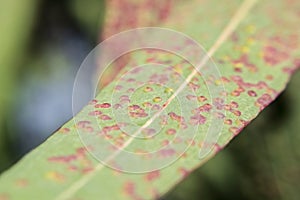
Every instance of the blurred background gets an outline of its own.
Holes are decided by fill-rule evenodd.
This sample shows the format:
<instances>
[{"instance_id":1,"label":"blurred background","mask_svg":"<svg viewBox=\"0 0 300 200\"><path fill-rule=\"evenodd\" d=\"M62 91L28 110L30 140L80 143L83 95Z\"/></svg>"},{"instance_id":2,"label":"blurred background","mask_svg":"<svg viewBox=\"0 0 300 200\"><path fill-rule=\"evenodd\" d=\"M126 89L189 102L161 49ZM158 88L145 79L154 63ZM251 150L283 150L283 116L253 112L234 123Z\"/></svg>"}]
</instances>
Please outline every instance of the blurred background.
<instances>
[{"instance_id":1,"label":"blurred background","mask_svg":"<svg viewBox=\"0 0 300 200\"><path fill-rule=\"evenodd\" d=\"M0 122L0 173L11 166L25 154L42 142L57 129L72 117L71 100L73 83L77 70L85 57L99 43L105 7L104 0L28 0L24 1L10 0L0 0ZM165 200L202 199L256 199L273 199L296 200L300 199L300 134L300 95L299 91L300 79L300 73L297 73L285 92L256 119L235 139L213 159L186 179L161 199Z\"/></svg>"}]
</instances>

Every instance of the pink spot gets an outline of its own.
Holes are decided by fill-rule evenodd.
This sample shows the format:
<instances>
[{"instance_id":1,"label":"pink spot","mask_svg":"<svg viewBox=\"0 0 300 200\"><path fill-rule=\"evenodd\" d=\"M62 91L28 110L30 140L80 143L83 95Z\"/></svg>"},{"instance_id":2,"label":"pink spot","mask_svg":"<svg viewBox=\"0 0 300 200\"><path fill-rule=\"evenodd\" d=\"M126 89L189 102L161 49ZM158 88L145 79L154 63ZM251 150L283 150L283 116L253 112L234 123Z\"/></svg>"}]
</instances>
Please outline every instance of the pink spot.
<instances>
[{"instance_id":1,"label":"pink spot","mask_svg":"<svg viewBox=\"0 0 300 200\"><path fill-rule=\"evenodd\" d=\"M121 85L117 85L115 88L115 90L120 91L123 87Z\"/></svg>"},{"instance_id":2,"label":"pink spot","mask_svg":"<svg viewBox=\"0 0 300 200\"><path fill-rule=\"evenodd\" d=\"M97 104L98 101L95 99L94 99L90 101L89 104L89 105L93 105Z\"/></svg>"},{"instance_id":3,"label":"pink spot","mask_svg":"<svg viewBox=\"0 0 300 200\"><path fill-rule=\"evenodd\" d=\"M210 112L212 108L212 105L207 103L208 104L204 104L204 105L199 107L198 110L200 112Z\"/></svg>"},{"instance_id":4,"label":"pink spot","mask_svg":"<svg viewBox=\"0 0 300 200\"><path fill-rule=\"evenodd\" d=\"M76 128L84 128L92 122L89 121L79 121L76 126L78 127Z\"/></svg>"},{"instance_id":5,"label":"pink spot","mask_svg":"<svg viewBox=\"0 0 300 200\"><path fill-rule=\"evenodd\" d=\"M248 95L252 97L256 97L257 95L255 91L251 90L249 92L248 90Z\"/></svg>"},{"instance_id":6,"label":"pink spot","mask_svg":"<svg viewBox=\"0 0 300 200\"><path fill-rule=\"evenodd\" d=\"M136 81L134 80L136 79L130 78L126 80L126 81L131 83Z\"/></svg>"},{"instance_id":7,"label":"pink spot","mask_svg":"<svg viewBox=\"0 0 300 200\"><path fill-rule=\"evenodd\" d=\"M271 75L266 75L266 79L270 81L271 81L275 78Z\"/></svg>"},{"instance_id":8,"label":"pink spot","mask_svg":"<svg viewBox=\"0 0 300 200\"><path fill-rule=\"evenodd\" d=\"M230 125L232 125L232 120L230 119L226 119L225 122L225 124Z\"/></svg>"},{"instance_id":9,"label":"pink spot","mask_svg":"<svg viewBox=\"0 0 300 200\"><path fill-rule=\"evenodd\" d=\"M161 144L162 144L163 147L169 145L170 141L169 143L169 140L163 140Z\"/></svg>"},{"instance_id":10,"label":"pink spot","mask_svg":"<svg viewBox=\"0 0 300 200\"><path fill-rule=\"evenodd\" d=\"M188 145L195 146L196 143L194 139L187 139L186 143L187 143ZM181 156L186 157L187 154L184 154Z\"/></svg>"},{"instance_id":11,"label":"pink spot","mask_svg":"<svg viewBox=\"0 0 300 200\"><path fill-rule=\"evenodd\" d=\"M233 64L239 64L241 63L252 72L256 72L257 71L257 67L254 64L250 63L248 56L249 55L244 54L238 59L233 61ZM243 71L239 68L235 68L235 71L239 72Z\"/></svg>"},{"instance_id":12,"label":"pink spot","mask_svg":"<svg viewBox=\"0 0 300 200\"><path fill-rule=\"evenodd\" d=\"M205 123L206 122L206 118L202 115L201 114L197 114L193 116L190 118L190 123L193 125L200 125Z\"/></svg>"},{"instance_id":13,"label":"pink spot","mask_svg":"<svg viewBox=\"0 0 300 200\"><path fill-rule=\"evenodd\" d=\"M190 172L190 171L182 167L180 168L178 169L180 170L178 170L182 177L184 177L184 178L188 176Z\"/></svg>"},{"instance_id":14,"label":"pink spot","mask_svg":"<svg viewBox=\"0 0 300 200\"><path fill-rule=\"evenodd\" d=\"M95 108L107 108L111 107L111 104L107 103L103 103L101 104L97 104L96 103Z\"/></svg>"},{"instance_id":15,"label":"pink spot","mask_svg":"<svg viewBox=\"0 0 300 200\"><path fill-rule=\"evenodd\" d=\"M104 120L111 120L112 118L107 115L101 115L99 118L99 119Z\"/></svg>"},{"instance_id":16,"label":"pink spot","mask_svg":"<svg viewBox=\"0 0 300 200\"><path fill-rule=\"evenodd\" d=\"M83 169L82 168L82 173L86 174L94 170L93 169L92 167L88 167Z\"/></svg>"},{"instance_id":17,"label":"pink spot","mask_svg":"<svg viewBox=\"0 0 300 200\"><path fill-rule=\"evenodd\" d=\"M185 97L189 100L196 100L198 98L194 95L188 95Z\"/></svg>"},{"instance_id":18,"label":"pink spot","mask_svg":"<svg viewBox=\"0 0 300 200\"><path fill-rule=\"evenodd\" d=\"M151 136L156 133L156 130L152 128L147 128L142 131L142 132L148 136Z\"/></svg>"},{"instance_id":19,"label":"pink spot","mask_svg":"<svg viewBox=\"0 0 300 200\"><path fill-rule=\"evenodd\" d=\"M224 99L220 98L215 98L213 102L214 106L216 106L216 109L220 110L224 108Z\"/></svg>"},{"instance_id":20,"label":"pink spot","mask_svg":"<svg viewBox=\"0 0 300 200\"><path fill-rule=\"evenodd\" d=\"M161 149L159 152L159 154L163 157L168 157L172 156L176 154L176 151L173 149Z\"/></svg>"},{"instance_id":21,"label":"pink spot","mask_svg":"<svg viewBox=\"0 0 300 200\"><path fill-rule=\"evenodd\" d=\"M102 114L102 112L98 110L94 111L93 111L88 114L90 116L98 116Z\"/></svg>"},{"instance_id":22,"label":"pink spot","mask_svg":"<svg viewBox=\"0 0 300 200\"><path fill-rule=\"evenodd\" d=\"M65 133L63 134L70 132L70 129L68 128L62 128L58 131L61 133Z\"/></svg>"},{"instance_id":23,"label":"pink spot","mask_svg":"<svg viewBox=\"0 0 300 200\"><path fill-rule=\"evenodd\" d=\"M131 93L135 91L135 89L134 88L130 88L126 91L129 93Z\"/></svg>"},{"instance_id":24,"label":"pink spot","mask_svg":"<svg viewBox=\"0 0 300 200\"><path fill-rule=\"evenodd\" d=\"M280 51L280 50L275 48L275 47L270 46L266 46L264 49L264 58L265 62L269 64L270 65L277 65L289 58L289 55L284 51Z\"/></svg>"},{"instance_id":25,"label":"pink spot","mask_svg":"<svg viewBox=\"0 0 300 200\"><path fill-rule=\"evenodd\" d=\"M233 101L230 103L230 107L233 108L238 108L239 106L237 102Z\"/></svg>"},{"instance_id":26,"label":"pink spot","mask_svg":"<svg viewBox=\"0 0 300 200\"><path fill-rule=\"evenodd\" d=\"M272 97L268 94L263 94L259 99L258 97L257 104L262 108L266 107L272 100Z\"/></svg>"},{"instance_id":27,"label":"pink spot","mask_svg":"<svg viewBox=\"0 0 300 200\"><path fill-rule=\"evenodd\" d=\"M162 115L161 117L160 115L161 122L160 120L160 124L164 126L168 124L168 117L166 115Z\"/></svg>"},{"instance_id":28,"label":"pink spot","mask_svg":"<svg viewBox=\"0 0 300 200\"><path fill-rule=\"evenodd\" d=\"M144 107L151 107L153 105L149 102L146 102L142 104Z\"/></svg>"},{"instance_id":29,"label":"pink spot","mask_svg":"<svg viewBox=\"0 0 300 200\"><path fill-rule=\"evenodd\" d=\"M166 133L168 135L172 135L176 134L176 130L171 128L167 130Z\"/></svg>"},{"instance_id":30,"label":"pink spot","mask_svg":"<svg viewBox=\"0 0 300 200\"><path fill-rule=\"evenodd\" d=\"M241 116L241 112L238 110L233 110L231 111L234 115L238 116Z\"/></svg>"},{"instance_id":31,"label":"pink spot","mask_svg":"<svg viewBox=\"0 0 300 200\"><path fill-rule=\"evenodd\" d=\"M200 86L191 82L187 85L191 88L191 89L195 91L196 90L200 88Z\"/></svg>"},{"instance_id":32,"label":"pink spot","mask_svg":"<svg viewBox=\"0 0 300 200\"><path fill-rule=\"evenodd\" d=\"M160 175L160 171L152 171L154 172L150 172L145 175L146 182L147 181L153 181L157 179L159 179Z\"/></svg>"},{"instance_id":33,"label":"pink spot","mask_svg":"<svg viewBox=\"0 0 300 200\"><path fill-rule=\"evenodd\" d=\"M70 155L68 156L56 156L48 158L48 161L52 162L63 163L68 163L72 161L77 159L77 156L75 155Z\"/></svg>"},{"instance_id":34,"label":"pink spot","mask_svg":"<svg viewBox=\"0 0 300 200\"><path fill-rule=\"evenodd\" d=\"M229 130L231 132L235 135L237 135L240 131L241 129L237 127L230 127Z\"/></svg>"},{"instance_id":35,"label":"pink spot","mask_svg":"<svg viewBox=\"0 0 300 200\"><path fill-rule=\"evenodd\" d=\"M122 108L122 105L120 104L116 104L112 107L115 109L119 109Z\"/></svg>"},{"instance_id":36,"label":"pink spot","mask_svg":"<svg viewBox=\"0 0 300 200\"><path fill-rule=\"evenodd\" d=\"M129 99L129 96L125 95L121 95L123 96L120 96L120 100L127 99L125 100Z\"/></svg>"},{"instance_id":37,"label":"pink spot","mask_svg":"<svg viewBox=\"0 0 300 200\"><path fill-rule=\"evenodd\" d=\"M216 152L217 153L223 149L223 147L222 147L218 144L216 144L214 145Z\"/></svg>"},{"instance_id":38,"label":"pink spot","mask_svg":"<svg viewBox=\"0 0 300 200\"><path fill-rule=\"evenodd\" d=\"M155 111L157 111L161 109L161 106L156 104L157 105L153 105L151 109Z\"/></svg>"},{"instance_id":39,"label":"pink spot","mask_svg":"<svg viewBox=\"0 0 300 200\"><path fill-rule=\"evenodd\" d=\"M225 115L224 114L220 112L215 112L217 113L213 113L215 114L213 115L219 119L224 119L225 117Z\"/></svg>"},{"instance_id":40,"label":"pink spot","mask_svg":"<svg viewBox=\"0 0 300 200\"><path fill-rule=\"evenodd\" d=\"M129 195L130 196L135 196L135 184L132 182L127 182L126 184L125 182L124 189L125 193Z\"/></svg>"},{"instance_id":41,"label":"pink spot","mask_svg":"<svg viewBox=\"0 0 300 200\"><path fill-rule=\"evenodd\" d=\"M107 126L102 129L103 133L106 134L112 131L119 130L120 130L120 127L117 125L113 125L111 126Z\"/></svg>"},{"instance_id":42,"label":"pink spot","mask_svg":"<svg viewBox=\"0 0 300 200\"><path fill-rule=\"evenodd\" d=\"M183 118L182 117L178 115L173 112L170 112L169 115L171 118L172 119L178 122L182 122L183 120Z\"/></svg>"},{"instance_id":43,"label":"pink spot","mask_svg":"<svg viewBox=\"0 0 300 200\"><path fill-rule=\"evenodd\" d=\"M137 110L141 109L139 105L132 105L127 108L131 111L136 110Z\"/></svg>"},{"instance_id":44,"label":"pink spot","mask_svg":"<svg viewBox=\"0 0 300 200\"><path fill-rule=\"evenodd\" d=\"M199 102L203 102L207 100L208 99L204 96L200 96L197 98Z\"/></svg>"}]
</instances>

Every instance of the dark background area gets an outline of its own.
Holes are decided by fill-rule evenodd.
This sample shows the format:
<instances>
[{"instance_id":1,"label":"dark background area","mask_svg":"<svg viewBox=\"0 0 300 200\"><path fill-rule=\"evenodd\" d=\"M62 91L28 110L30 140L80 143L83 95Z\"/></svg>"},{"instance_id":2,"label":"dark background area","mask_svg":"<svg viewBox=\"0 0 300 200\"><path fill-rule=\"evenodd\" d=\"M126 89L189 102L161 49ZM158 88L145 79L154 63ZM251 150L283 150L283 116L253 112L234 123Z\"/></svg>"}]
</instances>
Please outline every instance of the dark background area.
<instances>
[{"instance_id":1,"label":"dark background area","mask_svg":"<svg viewBox=\"0 0 300 200\"><path fill-rule=\"evenodd\" d=\"M98 44L105 10L103 0L31 0L24 2L14 0L0 2L0 23L1 27L0 38L0 86L1 93L0 100L0 172L4 171L28 152L42 142L57 129L72 117L71 100L73 83L76 72L84 58ZM176 200L191 199L256 199L280 199L293 200L300 199L300 146L300 123L300 96L299 92L300 74L297 73L286 91L270 106L221 152L213 159L195 172L168 194L161 198L165 200L172 199Z\"/></svg>"}]
</instances>

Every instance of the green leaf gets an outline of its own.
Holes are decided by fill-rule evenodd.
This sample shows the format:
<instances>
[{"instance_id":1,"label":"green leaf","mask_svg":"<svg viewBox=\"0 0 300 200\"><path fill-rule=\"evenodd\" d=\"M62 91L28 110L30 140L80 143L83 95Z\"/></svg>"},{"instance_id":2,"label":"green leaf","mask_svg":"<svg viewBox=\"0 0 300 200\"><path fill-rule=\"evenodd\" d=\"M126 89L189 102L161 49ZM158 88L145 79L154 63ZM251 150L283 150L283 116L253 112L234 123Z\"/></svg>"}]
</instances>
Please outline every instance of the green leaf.
<instances>
[{"instance_id":1,"label":"green leaf","mask_svg":"<svg viewBox=\"0 0 300 200\"><path fill-rule=\"evenodd\" d=\"M197 95L186 98L200 106L195 114L201 114L204 119L194 140L189 141L191 146L178 160L171 165L162 169L146 173L137 174L125 173L114 170L103 165L90 155L77 134L77 130L95 134L93 127L90 123L97 117L102 128L100 134L105 134L109 140L123 148L123 144L130 140L116 124L112 114L111 96L115 85L122 79L117 79L102 90L94 101L90 102L77 117L82 120L76 123L72 119L44 143L26 156L17 164L0 177L0 199L39 199L43 194L43 199L154 199L163 195L190 173L208 160L221 149L249 123L265 107L284 89L290 77L299 65L300 34L299 30L294 30L298 23L300 4L297 0L287 2L283 0L269 1L241 1L237 0L225 1L209 0L200 2L196 1L170 1L164 8L159 7L160 12L151 9L154 4L159 5L159 1L154 1L153 5L141 2L131 1L112 1L108 4L107 29L104 33L105 37L122 30L138 26L149 26L153 25L170 28L181 31L197 40L208 50L208 54L216 61L223 78L219 80L213 80L213 84L224 84L227 98L224 106L215 99L210 98L200 74L195 74L188 85L181 91L186 94L192 89ZM212 119L212 113L204 112L208 106L216 107L221 104L220 109L226 112L223 129L213 151L200 161L198 157L199 151L204 145L203 130L207 130ZM142 51L133 54L123 72L130 71L131 63L140 64L150 58L161 63L167 63L178 73L187 79L193 70L188 64L182 63L178 57L171 56L162 52ZM138 90L137 95L132 97L132 110L140 116L143 103L150 101L163 106L165 101L170 97L167 88L163 90L158 86L153 86L151 90L146 87ZM179 107L174 100L166 109L169 125L166 131L157 144L153 143L146 147L159 147L164 144L163 140L172 135L172 127L176 132L180 130L182 123ZM134 140L125 147L131 150L138 151L142 144ZM133 118L134 122L142 126L148 119ZM137 80L142 80L146 74L138 73L133 77ZM146 12L151 16L157 16L157 20L151 21L142 11ZM170 151L164 154L167 158L174 155ZM137 21L123 19L127 14L129 19L136 19ZM122 8L123 3L127 5L127 10ZM163 73L154 69L152 73ZM250 9L252 3L256 3L254 8ZM193 124L186 118L185 123ZM146 95L153 91L155 95Z\"/></svg>"}]
</instances>

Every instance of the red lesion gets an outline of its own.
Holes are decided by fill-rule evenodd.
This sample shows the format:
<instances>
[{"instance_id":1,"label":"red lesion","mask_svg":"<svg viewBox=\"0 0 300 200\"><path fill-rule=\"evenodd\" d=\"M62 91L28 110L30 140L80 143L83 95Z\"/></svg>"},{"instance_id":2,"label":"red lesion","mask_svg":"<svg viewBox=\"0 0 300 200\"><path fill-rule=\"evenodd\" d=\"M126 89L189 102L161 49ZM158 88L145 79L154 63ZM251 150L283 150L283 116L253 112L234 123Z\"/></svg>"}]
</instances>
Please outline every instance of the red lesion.
<instances>
[{"instance_id":1,"label":"red lesion","mask_svg":"<svg viewBox=\"0 0 300 200\"><path fill-rule=\"evenodd\" d=\"M54 163L61 164L66 166L68 170L72 171L76 171L82 173L86 173L92 170L93 170L93 166L87 155L87 150L85 147L81 147L81 148L76 149L76 151L74 154L58 156L53 156L49 158L48 159L49 162Z\"/></svg>"},{"instance_id":2,"label":"red lesion","mask_svg":"<svg viewBox=\"0 0 300 200\"><path fill-rule=\"evenodd\" d=\"M168 148L165 148L158 151L158 152L160 156L165 158L168 157L174 156L176 153L176 151L174 149L170 148L166 149Z\"/></svg>"},{"instance_id":3,"label":"red lesion","mask_svg":"<svg viewBox=\"0 0 300 200\"><path fill-rule=\"evenodd\" d=\"M235 66L240 65L240 64L244 66L251 72L257 72L258 70L258 69L254 64L249 61L249 58L247 54L243 54L237 59L232 61L232 62L234 65ZM236 72L242 72L242 69L237 67L235 69Z\"/></svg>"},{"instance_id":4,"label":"red lesion","mask_svg":"<svg viewBox=\"0 0 300 200\"><path fill-rule=\"evenodd\" d=\"M273 46L265 46L263 52L264 50L264 55L263 57L265 62L270 65L272 66L277 65L286 60L289 58L289 54L284 50L282 50Z\"/></svg>"},{"instance_id":5,"label":"red lesion","mask_svg":"<svg viewBox=\"0 0 300 200\"><path fill-rule=\"evenodd\" d=\"M181 125L179 126L184 129L188 126L187 125L185 121L184 117L180 116L173 112L172 112L168 113L168 114L172 120L178 121L177 122Z\"/></svg>"},{"instance_id":6,"label":"red lesion","mask_svg":"<svg viewBox=\"0 0 300 200\"><path fill-rule=\"evenodd\" d=\"M256 83L245 82L241 76L231 76L231 80L235 83L237 84L238 88L231 92L231 95L234 96L241 96L239 95L247 90L245 89L252 89L252 90L248 90L248 95L251 96L257 96L256 92L254 92L253 89L260 90L264 89L265 90L269 92L271 93L269 94L275 95L277 94L276 90L275 90L270 87L269 87L267 83L263 81L260 81Z\"/></svg>"},{"instance_id":7,"label":"red lesion","mask_svg":"<svg viewBox=\"0 0 300 200\"><path fill-rule=\"evenodd\" d=\"M136 200L142 200L143 198L139 196L136 192L136 185L135 183L131 181L127 181L124 185L123 188L123 192L124 190L125 195L129 196L131 199Z\"/></svg>"},{"instance_id":8,"label":"red lesion","mask_svg":"<svg viewBox=\"0 0 300 200\"><path fill-rule=\"evenodd\" d=\"M121 31L131 28L146 26L152 26L158 23L160 23L168 19L172 10L173 6L173 0L164 0L166 1L156 0L135 1L129 0L111 0L107 2L107 8L110 12L106 19L105 28L103 36L106 38ZM142 16L141 13L145 13ZM150 15L152 17L146 17ZM124 18L125 14L127 16Z\"/></svg>"},{"instance_id":9,"label":"red lesion","mask_svg":"<svg viewBox=\"0 0 300 200\"><path fill-rule=\"evenodd\" d=\"M288 74L291 75L300 68L300 59L298 58L299 59L295 59L291 65L283 68L282 70L283 72Z\"/></svg>"},{"instance_id":10,"label":"red lesion","mask_svg":"<svg viewBox=\"0 0 300 200\"><path fill-rule=\"evenodd\" d=\"M61 128L58 132L64 134L71 132L70 131L70 129L65 127Z\"/></svg>"},{"instance_id":11,"label":"red lesion","mask_svg":"<svg viewBox=\"0 0 300 200\"><path fill-rule=\"evenodd\" d=\"M156 170L158 171L153 171L148 173L144 176L146 181L150 182L156 180L160 178L160 171Z\"/></svg>"},{"instance_id":12,"label":"red lesion","mask_svg":"<svg viewBox=\"0 0 300 200\"><path fill-rule=\"evenodd\" d=\"M268 64L272 66L278 65L285 61L289 59L292 52L296 50L299 45L299 37L295 34L290 34L292 35L284 36L275 36L270 38L268 42L265 46L263 50L263 55L264 61Z\"/></svg>"},{"instance_id":13,"label":"red lesion","mask_svg":"<svg viewBox=\"0 0 300 200\"><path fill-rule=\"evenodd\" d=\"M136 118L143 118L148 116L148 115L145 110L138 105L130 105L128 108L129 114L131 117Z\"/></svg>"},{"instance_id":14,"label":"red lesion","mask_svg":"<svg viewBox=\"0 0 300 200\"><path fill-rule=\"evenodd\" d=\"M192 111L193 113L206 112L210 112L212 108L212 105L208 103L205 104L201 106L200 106Z\"/></svg>"},{"instance_id":15,"label":"red lesion","mask_svg":"<svg viewBox=\"0 0 300 200\"><path fill-rule=\"evenodd\" d=\"M111 104L107 103L100 103L102 104L97 104L93 107L98 108L110 108L111 106Z\"/></svg>"},{"instance_id":16,"label":"red lesion","mask_svg":"<svg viewBox=\"0 0 300 200\"><path fill-rule=\"evenodd\" d=\"M269 103L273 101L273 98L268 94L264 94L258 98L256 102L256 104L259 108L260 107L261 110L266 107Z\"/></svg>"},{"instance_id":17,"label":"red lesion","mask_svg":"<svg viewBox=\"0 0 300 200\"><path fill-rule=\"evenodd\" d=\"M180 174L183 178L187 177L190 173L190 171L183 167L179 168L178 170Z\"/></svg>"},{"instance_id":18,"label":"red lesion","mask_svg":"<svg viewBox=\"0 0 300 200\"><path fill-rule=\"evenodd\" d=\"M206 121L206 117L205 117L202 115L198 113L194 115L190 118L190 124L195 125L201 125L205 123Z\"/></svg>"}]
</instances>

